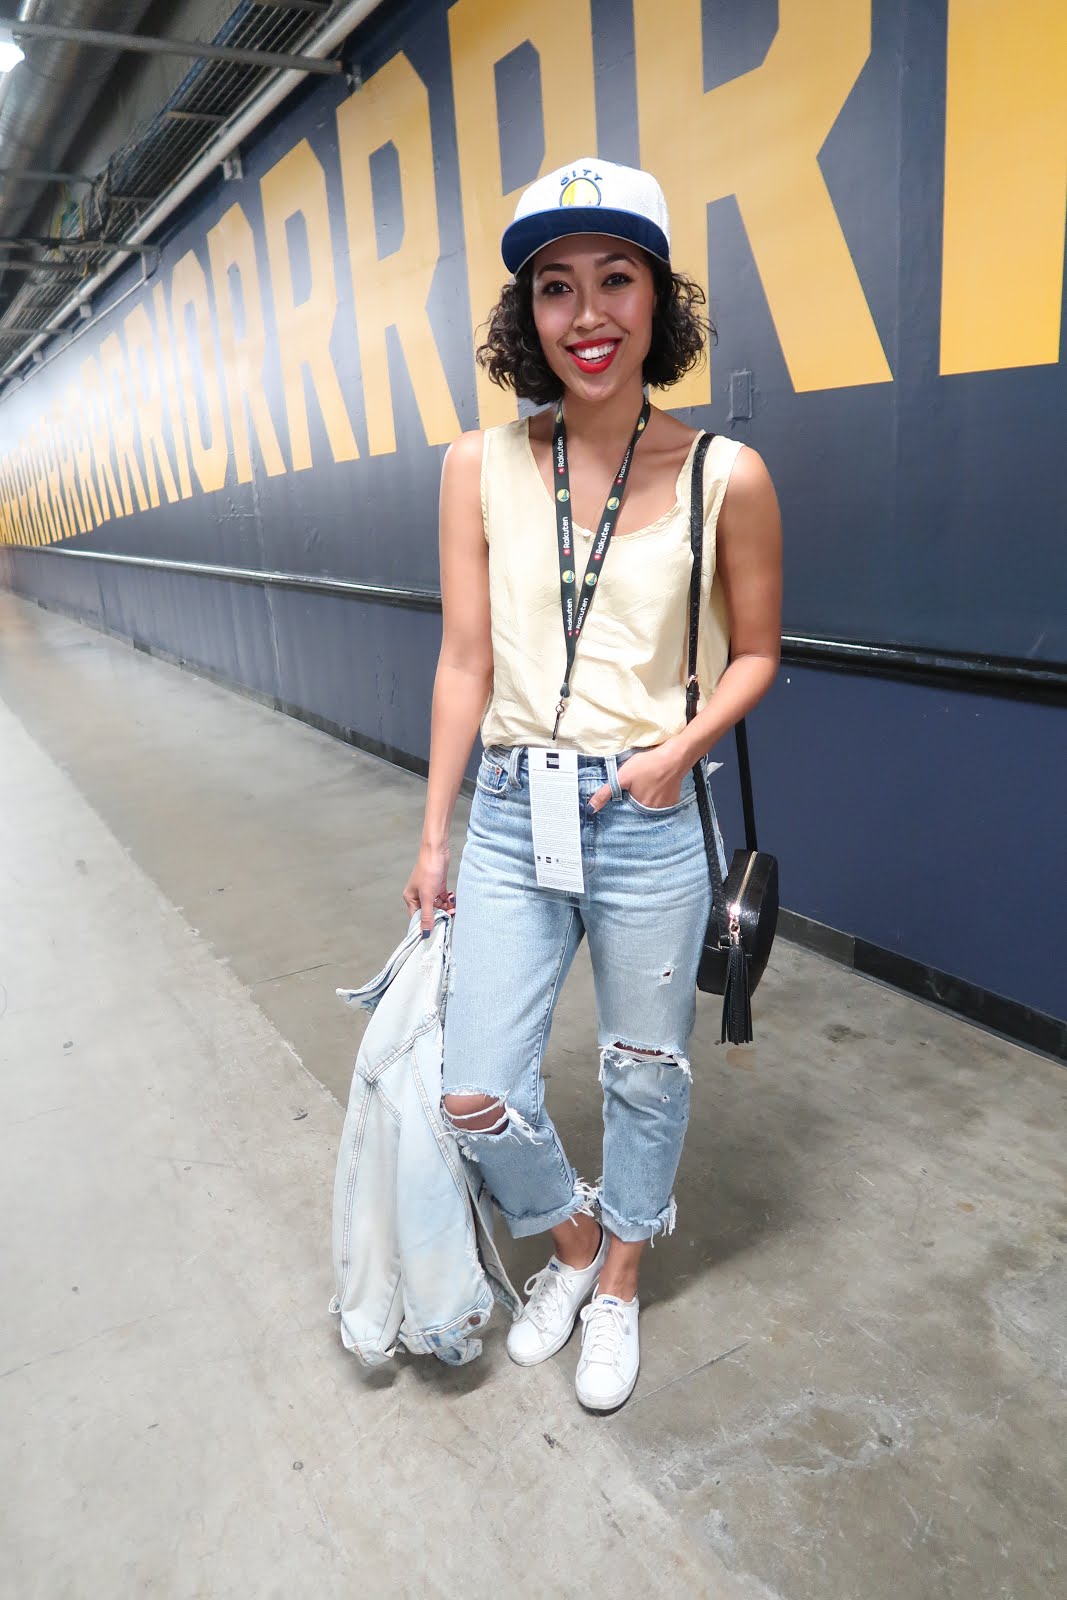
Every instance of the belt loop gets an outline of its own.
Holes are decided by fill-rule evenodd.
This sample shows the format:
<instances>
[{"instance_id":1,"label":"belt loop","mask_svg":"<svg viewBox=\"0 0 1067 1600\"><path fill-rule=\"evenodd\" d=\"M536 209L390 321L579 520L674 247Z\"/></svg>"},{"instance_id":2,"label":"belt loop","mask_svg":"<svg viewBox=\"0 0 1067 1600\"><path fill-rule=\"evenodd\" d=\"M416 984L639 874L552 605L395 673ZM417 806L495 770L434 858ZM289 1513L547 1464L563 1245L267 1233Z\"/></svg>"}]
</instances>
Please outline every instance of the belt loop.
<instances>
[{"instance_id":1,"label":"belt loop","mask_svg":"<svg viewBox=\"0 0 1067 1600\"><path fill-rule=\"evenodd\" d=\"M518 786L521 759L525 753L525 747L515 746L509 753L507 767L507 787L512 790Z\"/></svg>"},{"instance_id":2,"label":"belt loop","mask_svg":"<svg viewBox=\"0 0 1067 1600\"><path fill-rule=\"evenodd\" d=\"M611 791L612 800L617 801L622 799L623 792L618 777L618 764L616 755L610 754L606 757L607 780Z\"/></svg>"}]
</instances>

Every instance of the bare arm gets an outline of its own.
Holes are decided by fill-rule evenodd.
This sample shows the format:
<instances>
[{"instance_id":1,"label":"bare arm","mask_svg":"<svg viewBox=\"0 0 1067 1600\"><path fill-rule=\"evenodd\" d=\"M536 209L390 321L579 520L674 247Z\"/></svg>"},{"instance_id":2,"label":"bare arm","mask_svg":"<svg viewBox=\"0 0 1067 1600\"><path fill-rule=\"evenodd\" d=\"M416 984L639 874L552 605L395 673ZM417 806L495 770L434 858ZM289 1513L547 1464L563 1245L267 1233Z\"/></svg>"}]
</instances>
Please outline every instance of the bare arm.
<instances>
[{"instance_id":1,"label":"bare arm","mask_svg":"<svg viewBox=\"0 0 1067 1600\"><path fill-rule=\"evenodd\" d=\"M681 772L688 769L757 704L773 684L780 660L782 587L782 531L778 502L766 465L756 452L745 446L737 457L720 513L717 532L717 570L723 585L729 622L731 661L705 707L671 743Z\"/></svg>"},{"instance_id":2,"label":"bare arm","mask_svg":"<svg viewBox=\"0 0 1067 1600\"><path fill-rule=\"evenodd\" d=\"M419 857L403 896L410 911L421 910L423 931L432 928L434 906L448 905L449 830L459 789L491 689L493 674L489 600L488 554L481 515L480 482L483 434L467 433L450 446L443 466L440 502L440 561L443 604L443 633L432 703L430 762L423 833Z\"/></svg>"},{"instance_id":3,"label":"bare arm","mask_svg":"<svg viewBox=\"0 0 1067 1600\"><path fill-rule=\"evenodd\" d=\"M781 523L777 499L766 465L756 452L745 446L737 457L720 513L717 531L717 567L727 603L732 659L705 707L685 729L653 750L631 757L620 770L619 781L644 805L658 809L678 803L682 777L717 741L758 703L774 681L780 657L782 572ZM592 809L600 809L611 797L606 787L593 796Z\"/></svg>"}]
</instances>

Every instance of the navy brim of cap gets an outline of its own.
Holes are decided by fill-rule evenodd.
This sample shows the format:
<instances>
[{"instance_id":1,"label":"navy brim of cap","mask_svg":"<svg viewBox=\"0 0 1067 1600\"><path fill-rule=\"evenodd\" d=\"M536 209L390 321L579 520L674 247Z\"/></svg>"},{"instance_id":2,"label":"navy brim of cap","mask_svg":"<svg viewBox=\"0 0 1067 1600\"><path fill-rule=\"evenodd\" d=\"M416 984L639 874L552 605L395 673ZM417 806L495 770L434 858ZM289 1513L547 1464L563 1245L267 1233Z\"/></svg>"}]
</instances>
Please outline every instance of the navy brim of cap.
<instances>
[{"instance_id":1,"label":"navy brim of cap","mask_svg":"<svg viewBox=\"0 0 1067 1600\"><path fill-rule=\"evenodd\" d=\"M505 266L514 274L544 246L563 237L579 234L601 234L630 242L669 263L669 246L666 236L656 224L641 216L604 207L563 207L547 212L541 212L513 222L504 232L501 248Z\"/></svg>"}]
</instances>

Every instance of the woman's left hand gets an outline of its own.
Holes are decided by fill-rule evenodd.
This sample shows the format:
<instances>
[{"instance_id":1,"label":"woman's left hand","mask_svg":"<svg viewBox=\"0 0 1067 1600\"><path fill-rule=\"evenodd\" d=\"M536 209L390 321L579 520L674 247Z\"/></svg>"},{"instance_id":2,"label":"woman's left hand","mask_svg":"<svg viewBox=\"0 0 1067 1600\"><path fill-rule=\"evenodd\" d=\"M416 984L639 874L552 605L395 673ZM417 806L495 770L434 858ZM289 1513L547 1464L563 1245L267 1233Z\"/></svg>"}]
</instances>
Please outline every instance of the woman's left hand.
<instances>
[{"instance_id":1,"label":"woman's left hand","mask_svg":"<svg viewBox=\"0 0 1067 1600\"><path fill-rule=\"evenodd\" d=\"M687 767L679 765L678 753L671 749L669 741L662 745L636 754L627 759L618 769L619 786L625 791L629 791L640 805L649 809L666 809L677 805L680 799L682 778ZM612 798L610 785L603 785L593 796L589 803L589 810L596 812L608 804Z\"/></svg>"}]
</instances>

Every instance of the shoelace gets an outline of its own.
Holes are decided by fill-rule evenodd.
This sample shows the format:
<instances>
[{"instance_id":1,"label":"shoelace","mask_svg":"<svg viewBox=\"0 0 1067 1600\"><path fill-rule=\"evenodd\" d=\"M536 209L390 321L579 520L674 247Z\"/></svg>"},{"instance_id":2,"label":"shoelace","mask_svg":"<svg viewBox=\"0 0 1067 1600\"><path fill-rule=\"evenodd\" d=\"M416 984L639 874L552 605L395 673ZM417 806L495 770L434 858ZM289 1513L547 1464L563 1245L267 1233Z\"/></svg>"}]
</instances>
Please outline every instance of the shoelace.
<instances>
[{"instance_id":1,"label":"shoelace","mask_svg":"<svg viewBox=\"0 0 1067 1600\"><path fill-rule=\"evenodd\" d=\"M559 1273L552 1270L550 1265L528 1278L523 1291L529 1297L523 1313L539 1331L545 1331L546 1326L562 1313L565 1293Z\"/></svg>"},{"instance_id":2,"label":"shoelace","mask_svg":"<svg viewBox=\"0 0 1067 1600\"><path fill-rule=\"evenodd\" d=\"M588 1362L602 1362L614 1365L618 1361L627 1330L627 1319L621 1304L595 1300L581 1311L580 1316L583 1325L582 1358Z\"/></svg>"}]
</instances>

